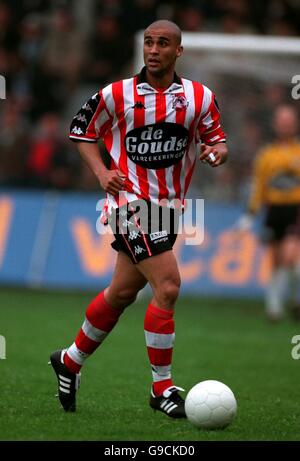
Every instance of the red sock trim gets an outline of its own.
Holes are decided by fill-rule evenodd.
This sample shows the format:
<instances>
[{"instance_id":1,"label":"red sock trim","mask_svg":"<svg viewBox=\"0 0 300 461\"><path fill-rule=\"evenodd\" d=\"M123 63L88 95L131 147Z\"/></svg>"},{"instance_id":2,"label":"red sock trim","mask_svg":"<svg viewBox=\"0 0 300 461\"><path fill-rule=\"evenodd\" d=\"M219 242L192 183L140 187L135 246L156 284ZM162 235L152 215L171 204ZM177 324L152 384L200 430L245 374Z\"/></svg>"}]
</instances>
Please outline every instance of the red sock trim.
<instances>
[{"instance_id":1,"label":"red sock trim","mask_svg":"<svg viewBox=\"0 0 300 461\"><path fill-rule=\"evenodd\" d=\"M86 336L82 329L81 328L75 340L75 344L79 350L85 353L90 355L96 350L100 343L93 340L92 340Z\"/></svg>"},{"instance_id":2,"label":"red sock trim","mask_svg":"<svg viewBox=\"0 0 300 461\"><path fill-rule=\"evenodd\" d=\"M97 295L87 308L86 313L86 317L93 326L106 332L110 332L118 320L123 311L113 308L105 299L103 290L99 295Z\"/></svg>"},{"instance_id":3,"label":"red sock trim","mask_svg":"<svg viewBox=\"0 0 300 461\"><path fill-rule=\"evenodd\" d=\"M156 382L153 383L153 391L156 396L159 396L163 394L164 390L168 388L169 387L173 386L173 382L172 379L168 379L164 380Z\"/></svg>"},{"instance_id":4,"label":"red sock trim","mask_svg":"<svg viewBox=\"0 0 300 461\"><path fill-rule=\"evenodd\" d=\"M67 352L65 352L63 360L65 365L68 369L70 372L75 373L79 373L81 368L81 365L78 364L74 361L68 356Z\"/></svg>"},{"instance_id":5,"label":"red sock trim","mask_svg":"<svg viewBox=\"0 0 300 461\"><path fill-rule=\"evenodd\" d=\"M174 311L169 311L164 309L158 308L150 304L149 305L146 311L144 322L144 329L150 332L157 333L166 334L170 334L174 332L174 321L173 319Z\"/></svg>"},{"instance_id":6,"label":"red sock trim","mask_svg":"<svg viewBox=\"0 0 300 461\"><path fill-rule=\"evenodd\" d=\"M151 364L155 366L155 365L162 366L166 366L172 363L172 358L173 348L164 349L160 349L154 348L148 346L147 349L149 359Z\"/></svg>"},{"instance_id":7,"label":"red sock trim","mask_svg":"<svg viewBox=\"0 0 300 461\"><path fill-rule=\"evenodd\" d=\"M173 317L174 315L174 309L163 309L154 305L150 303L148 307L149 312L154 314L157 317L164 319L169 319Z\"/></svg>"}]
</instances>

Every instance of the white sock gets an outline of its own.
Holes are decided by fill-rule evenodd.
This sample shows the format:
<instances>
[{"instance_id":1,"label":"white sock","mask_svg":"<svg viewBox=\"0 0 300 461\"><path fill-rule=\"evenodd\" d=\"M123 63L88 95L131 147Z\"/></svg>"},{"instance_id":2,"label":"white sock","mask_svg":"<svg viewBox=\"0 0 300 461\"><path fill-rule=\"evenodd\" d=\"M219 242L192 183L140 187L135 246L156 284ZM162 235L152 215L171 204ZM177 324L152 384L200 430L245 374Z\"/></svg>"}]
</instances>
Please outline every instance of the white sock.
<instances>
[{"instance_id":1,"label":"white sock","mask_svg":"<svg viewBox=\"0 0 300 461\"><path fill-rule=\"evenodd\" d=\"M286 268L280 267L275 269L271 276L271 279L268 286L266 290L266 308L267 314L277 316L281 316L284 311L284 304L289 283L290 270Z\"/></svg>"}]
</instances>

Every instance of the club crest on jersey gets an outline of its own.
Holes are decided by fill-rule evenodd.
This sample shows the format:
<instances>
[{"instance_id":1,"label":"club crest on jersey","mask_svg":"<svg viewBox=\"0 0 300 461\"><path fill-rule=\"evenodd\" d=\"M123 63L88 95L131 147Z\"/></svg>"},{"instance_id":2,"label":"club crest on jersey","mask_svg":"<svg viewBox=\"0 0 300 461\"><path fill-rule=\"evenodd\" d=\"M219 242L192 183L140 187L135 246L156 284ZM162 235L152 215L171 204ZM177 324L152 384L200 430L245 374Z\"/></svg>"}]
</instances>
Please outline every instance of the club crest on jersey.
<instances>
[{"instance_id":1,"label":"club crest on jersey","mask_svg":"<svg viewBox=\"0 0 300 461\"><path fill-rule=\"evenodd\" d=\"M136 164L149 169L156 169L167 168L180 162L186 152L188 144L188 131L184 126L174 123L162 122L158 123L139 127L132 130L127 133L124 142L126 151L129 158Z\"/></svg>"},{"instance_id":2,"label":"club crest on jersey","mask_svg":"<svg viewBox=\"0 0 300 461\"><path fill-rule=\"evenodd\" d=\"M186 110L189 104L189 103L185 97L186 96L176 95L175 94L172 102L172 107L177 111L179 111Z\"/></svg>"}]
</instances>

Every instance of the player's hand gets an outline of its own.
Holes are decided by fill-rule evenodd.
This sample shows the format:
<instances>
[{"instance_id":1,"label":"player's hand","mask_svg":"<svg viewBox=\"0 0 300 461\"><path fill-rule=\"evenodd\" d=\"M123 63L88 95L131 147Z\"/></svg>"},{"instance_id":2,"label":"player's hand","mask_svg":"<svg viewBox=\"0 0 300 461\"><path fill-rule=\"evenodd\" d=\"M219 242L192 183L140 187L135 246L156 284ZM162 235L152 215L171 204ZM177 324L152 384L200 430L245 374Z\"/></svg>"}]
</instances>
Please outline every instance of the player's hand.
<instances>
[{"instance_id":1,"label":"player's hand","mask_svg":"<svg viewBox=\"0 0 300 461\"><path fill-rule=\"evenodd\" d=\"M102 176L99 180L101 187L108 193L112 195L116 195L119 192L124 189L124 182L126 178L126 177L123 173L118 170L107 170L106 174Z\"/></svg>"},{"instance_id":2,"label":"player's hand","mask_svg":"<svg viewBox=\"0 0 300 461\"><path fill-rule=\"evenodd\" d=\"M206 144L201 144L201 153L199 157L200 161L207 163L212 167L216 167L220 165L226 161L227 157L227 153L228 153L226 144L224 143L219 143L212 146L204 145Z\"/></svg>"}]
</instances>

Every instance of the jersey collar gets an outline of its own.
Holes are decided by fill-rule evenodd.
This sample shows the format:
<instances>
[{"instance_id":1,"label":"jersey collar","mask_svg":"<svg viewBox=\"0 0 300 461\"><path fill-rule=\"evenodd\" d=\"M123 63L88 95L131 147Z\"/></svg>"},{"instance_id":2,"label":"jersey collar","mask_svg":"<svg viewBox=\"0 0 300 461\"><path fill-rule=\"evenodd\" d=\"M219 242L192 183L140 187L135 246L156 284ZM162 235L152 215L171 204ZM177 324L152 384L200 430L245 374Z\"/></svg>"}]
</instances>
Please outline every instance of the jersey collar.
<instances>
[{"instance_id":1,"label":"jersey collar","mask_svg":"<svg viewBox=\"0 0 300 461\"><path fill-rule=\"evenodd\" d=\"M136 86L138 95L153 94L155 94L159 92L146 81L146 67L143 67L143 68L140 73L136 76L137 80L137 84ZM163 94L174 94L181 93L183 92L183 88L181 80L175 72L174 74L174 79L171 85L164 91L163 90Z\"/></svg>"}]
</instances>

